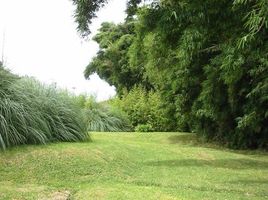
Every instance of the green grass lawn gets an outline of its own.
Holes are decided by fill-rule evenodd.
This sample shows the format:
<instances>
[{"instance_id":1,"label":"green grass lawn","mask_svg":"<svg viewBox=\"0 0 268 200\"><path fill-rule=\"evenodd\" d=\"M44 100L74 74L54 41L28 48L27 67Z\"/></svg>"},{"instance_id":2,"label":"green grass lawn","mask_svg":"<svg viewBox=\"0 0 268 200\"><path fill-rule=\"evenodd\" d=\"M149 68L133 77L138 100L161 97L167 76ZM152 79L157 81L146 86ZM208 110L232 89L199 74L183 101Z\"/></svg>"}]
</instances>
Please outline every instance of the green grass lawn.
<instances>
[{"instance_id":1,"label":"green grass lawn","mask_svg":"<svg viewBox=\"0 0 268 200\"><path fill-rule=\"evenodd\" d=\"M83 143L60 143L43 146L27 146L14 148L5 152L0 152L0 199L42 199L75 199L79 200L88 199L96 200L100 199L125 200L160 200L189 200L193 199L230 200L239 199L243 200L268 199L268 153L253 151L233 151L221 148L210 147L205 145L198 145L193 134L175 133L95 133L91 135L93 142Z\"/></svg>"}]
</instances>

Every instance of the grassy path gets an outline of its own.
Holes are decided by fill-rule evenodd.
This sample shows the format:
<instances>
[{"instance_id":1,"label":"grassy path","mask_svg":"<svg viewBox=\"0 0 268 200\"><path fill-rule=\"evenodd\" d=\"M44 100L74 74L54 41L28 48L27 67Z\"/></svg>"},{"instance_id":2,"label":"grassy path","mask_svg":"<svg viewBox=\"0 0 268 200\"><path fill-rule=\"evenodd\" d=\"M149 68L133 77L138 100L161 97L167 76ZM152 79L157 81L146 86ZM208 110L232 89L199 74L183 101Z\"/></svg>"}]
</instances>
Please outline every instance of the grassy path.
<instances>
[{"instance_id":1,"label":"grassy path","mask_svg":"<svg viewBox=\"0 0 268 200\"><path fill-rule=\"evenodd\" d=\"M201 199L208 200L232 200L236 199L247 200L268 199L268 154L257 152L242 152L198 146L192 134L174 133L133 134L125 133L111 134L93 133L93 143L61 143L44 146L31 146L15 148L6 152L0 152L0 199L55 199L59 200L67 198L81 200L86 199L137 200L142 199L151 200L197 200Z\"/></svg>"}]
</instances>

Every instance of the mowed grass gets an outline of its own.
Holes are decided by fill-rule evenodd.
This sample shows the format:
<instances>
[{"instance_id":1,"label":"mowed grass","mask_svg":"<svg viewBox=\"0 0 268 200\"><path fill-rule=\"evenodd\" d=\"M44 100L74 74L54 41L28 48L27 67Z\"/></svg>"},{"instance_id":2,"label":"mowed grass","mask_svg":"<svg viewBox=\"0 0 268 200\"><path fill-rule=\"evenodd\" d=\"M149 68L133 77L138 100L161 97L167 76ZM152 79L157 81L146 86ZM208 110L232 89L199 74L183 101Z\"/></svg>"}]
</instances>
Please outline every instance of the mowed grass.
<instances>
[{"instance_id":1,"label":"mowed grass","mask_svg":"<svg viewBox=\"0 0 268 200\"><path fill-rule=\"evenodd\" d=\"M268 199L268 153L253 151L235 151L198 144L194 134L178 133L91 133L93 142L77 143L58 143L45 146L27 146L14 148L5 152L0 152L0 199L73 199L84 200L91 199L96 200L100 199L123 200L131 199L136 200L142 199L151 200L181 200L202 199L206 200L261 199Z\"/></svg>"}]
</instances>

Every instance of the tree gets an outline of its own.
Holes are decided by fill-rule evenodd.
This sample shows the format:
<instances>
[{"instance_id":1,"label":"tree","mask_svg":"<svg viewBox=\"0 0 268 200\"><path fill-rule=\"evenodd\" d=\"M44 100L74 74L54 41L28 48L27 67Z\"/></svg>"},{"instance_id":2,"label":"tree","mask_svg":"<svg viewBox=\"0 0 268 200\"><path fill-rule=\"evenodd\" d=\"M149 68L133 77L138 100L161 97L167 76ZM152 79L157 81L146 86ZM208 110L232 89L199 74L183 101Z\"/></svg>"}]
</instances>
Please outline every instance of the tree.
<instances>
[{"instance_id":1,"label":"tree","mask_svg":"<svg viewBox=\"0 0 268 200\"><path fill-rule=\"evenodd\" d=\"M90 64L94 72L105 74L104 78L114 83L120 89L126 87L129 91L136 84L145 83L161 94L161 98L169 117L169 127L174 130L195 131L211 140L216 140L235 148L268 148L268 84L268 0L262 0L224 0L220 1L214 0L205 0L201 3L197 0L162 0L135 7L133 14L137 16L120 26L126 26L130 23L132 27L131 32L127 33L115 28L109 37L108 31L101 30L98 37L102 39L96 40L102 48L96 59ZM124 81L124 69L129 69L132 75L139 74L138 78L130 75L130 85L128 79ZM119 41L126 37L130 34L127 45L119 46ZM104 42L111 41L110 45Z\"/></svg>"},{"instance_id":2,"label":"tree","mask_svg":"<svg viewBox=\"0 0 268 200\"><path fill-rule=\"evenodd\" d=\"M97 73L102 79L106 80L109 84L114 85L117 89L117 91L121 94L124 89L130 90L134 85L138 84L142 84L146 85L145 81L143 80L142 73L140 69L131 68L129 64L128 57L128 50L130 46L133 42L134 34L134 26L133 22L130 22L122 24L116 25L112 23L103 23L100 29L98 34L93 38L99 45L100 49L97 54L86 68L85 73L85 77L87 78L94 73Z\"/></svg>"}]
</instances>

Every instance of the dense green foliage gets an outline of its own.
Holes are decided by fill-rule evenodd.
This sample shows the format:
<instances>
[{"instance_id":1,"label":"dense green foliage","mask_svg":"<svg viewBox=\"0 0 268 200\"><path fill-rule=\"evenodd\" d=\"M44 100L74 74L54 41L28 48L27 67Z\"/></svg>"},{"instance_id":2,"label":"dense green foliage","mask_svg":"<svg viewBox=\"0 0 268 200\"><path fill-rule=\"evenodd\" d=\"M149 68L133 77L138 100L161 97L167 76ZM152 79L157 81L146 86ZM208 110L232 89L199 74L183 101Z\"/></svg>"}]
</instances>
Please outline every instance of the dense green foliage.
<instances>
[{"instance_id":1,"label":"dense green foliage","mask_svg":"<svg viewBox=\"0 0 268 200\"><path fill-rule=\"evenodd\" d=\"M128 118L127 114L120 109L120 108L113 106L108 102L97 102L95 98L92 96L88 97L84 95L79 95L76 99L83 110L83 111L85 115L87 126L89 131L108 132L114 132L131 131L132 127Z\"/></svg>"},{"instance_id":2,"label":"dense green foliage","mask_svg":"<svg viewBox=\"0 0 268 200\"><path fill-rule=\"evenodd\" d=\"M135 132L152 132L153 130L153 129L152 125L148 124L140 124L135 127Z\"/></svg>"},{"instance_id":3,"label":"dense green foliage","mask_svg":"<svg viewBox=\"0 0 268 200\"><path fill-rule=\"evenodd\" d=\"M142 57L134 57L134 60L142 60L146 69L146 75L156 88L160 90L165 101L172 106L171 110L176 110L175 119L179 128L186 131L196 131L205 135L210 139L216 139L235 147L267 147L268 131L267 127L268 119L267 112L268 60L267 49L268 45L267 30L267 17L263 18L258 30L250 41L244 41L245 34L250 34L244 24L247 16L253 16L249 13L260 12L267 15L262 9L267 9L267 1L257 1L253 3L249 3L226 1L205 1L201 4L195 1L164 1L157 8L153 7L143 8L140 12L137 24L137 39L133 46L132 52L140 53ZM247 24L253 24L255 19L248 19Z\"/></svg>"},{"instance_id":4,"label":"dense green foliage","mask_svg":"<svg viewBox=\"0 0 268 200\"><path fill-rule=\"evenodd\" d=\"M29 78L20 78L13 75L0 66L0 149L5 149L15 145L26 144L45 144L52 141L79 141L87 139L86 126L81 110L74 100L74 97L64 91L57 89L54 85L48 86L44 85L33 79Z\"/></svg>"},{"instance_id":5,"label":"dense green foliage","mask_svg":"<svg viewBox=\"0 0 268 200\"><path fill-rule=\"evenodd\" d=\"M199 133L212 140L216 140L235 148L268 148L268 142L268 17L268 0L255 0L251 1L245 0L224 0L220 1L212 0L199 1L195 0L162 0L136 7L136 17L126 20L124 24L113 26L113 31L105 28L106 24L101 28L96 40L100 45L100 52L85 71L96 72L103 78L116 86L120 95L124 87L130 91L136 83L144 86L148 91L152 89L159 92L164 106L169 117L168 128L173 130L194 131ZM135 76L131 75L128 83L128 77L121 72L132 72L139 77L134 81ZM122 27L134 26L129 32L122 32ZM111 49L119 54L111 53ZM106 40L106 46L101 45ZM116 78L121 75L126 78ZM108 69L111 73L105 73Z\"/></svg>"},{"instance_id":6,"label":"dense green foliage","mask_svg":"<svg viewBox=\"0 0 268 200\"><path fill-rule=\"evenodd\" d=\"M138 87L134 86L132 90L128 92L125 90L120 98L115 98L117 99L112 100L111 104L116 107L117 107L126 112L131 122L133 127L142 126L150 127L147 131L167 131L168 129L167 125L168 121L168 117L166 113L162 103L160 93L152 91L147 92L144 88L140 86ZM140 129L136 129L142 132Z\"/></svg>"},{"instance_id":7,"label":"dense green foliage","mask_svg":"<svg viewBox=\"0 0 268 200\"><path fill-rule=\"evenodd\" d=\"M143 79L142 74L139 68L129 68L128 50L130 46L133 42L134 34L134 23L128 23L120 25L116 25L112 23L103 23L100 29L98 34L93 38L100 46L100 50L87 67L85 71L85 77L87 78L94 73L98 73L101 78L106 80L109 84L114 85L119 93L122 93L122 90L125 89L130 90L136 84L139 82L146 84Z\"/></svg>"}]
</instances>

